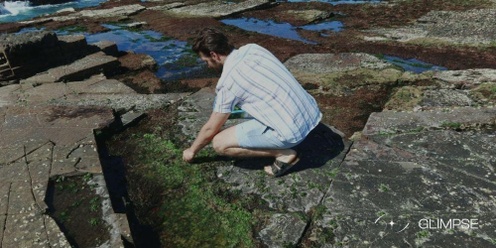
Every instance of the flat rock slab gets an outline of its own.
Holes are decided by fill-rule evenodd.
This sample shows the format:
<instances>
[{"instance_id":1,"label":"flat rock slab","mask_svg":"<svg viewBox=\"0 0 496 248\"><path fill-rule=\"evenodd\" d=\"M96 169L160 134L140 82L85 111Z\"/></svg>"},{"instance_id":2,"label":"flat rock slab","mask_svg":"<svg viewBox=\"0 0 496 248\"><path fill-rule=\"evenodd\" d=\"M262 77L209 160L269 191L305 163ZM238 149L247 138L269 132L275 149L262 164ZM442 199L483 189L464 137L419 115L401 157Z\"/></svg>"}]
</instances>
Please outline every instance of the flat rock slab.
<instances>
[{"instance_id":1,"label":"flat rock slab","mask_svg":"<svg viewBox=\"0 0 496 248\"><path fill-rule=\"evenodd\" d=\"M45 202L45 198L50 178L62 175L67 176L86 173L90 173L102 179L98 184L106 188L95 139L94 130L104 128L115 122L114 111L125 109L122 113L132 110L144 110L169 104L188 94L141 95L117 80L109 80L100 74L83 81L65 83L29 84L25 83L0 87L3 104L0 109L0 191L0 247L69 247L68 241L53 219L45 214L48 208ZM111 247L118 247L122 245L121 235L131 239L126 215L116 215L110 207L105 212L105 219L111 227ZM131 112L124 117L127 124L142 115ZM103 205L111 206L107 193L103 197L107 202Z\"/></svg>"},{"instance_id":2,"label":"flat rock slab","mask_svg":"<svg viewBox=\"0 0 496 248\"><path fill-rule=\"evenodd\" d=\"M496 9L475 9L466 11L432 11L418 19L416 23L408 27L392 29L385 29L375 30L375 32L384 36L387 38L404 42L424 38L442 40L446 42L451 42L461 44L489 44L496 39L496 33L494 32L496 21Z\"/></svg>"},{"instance_id":3,"label":"flat rock slab","mask_svg":"<svg viewBox=\"0 0 496 248\"><path fill-rule=\"evenodd\" d=\"M339 54L301 54L290 58L284 64L301 84L310 84L316 86L318 92L325 91L322 93L337 95L344 95L352 89L367 85L383 85L387 84L394 85L405 73L392 65L372 55L360 53L341 53ZM342 78L358 78L351 83L340 83Z\"/></svg>"},{"instance_id":4,"label":"flat rock slab","mask_svg":"<svg viewBox=\"0 0 496 248\"><path fill-rule=\"evenodd\" d=\"M144 6L137 4L132 5L120 6L107 9L89 10L84 10L64 16L58 16L43 18L27 21L19 22L25 24L32 24L43 23L51 21L59 22L60 21L68 21L78 19L85 17L97 19L102 18L127 18L127 16L136 14L146 9Z\"/></svg>"},{"instance_id":5,"label":"flat rock slab","mask_svg":"<svg viewBox=\"0 0 496 248\"><path fill-rule=\"evenodd\" d=\"M363 131L363 135L390 134L412 132L417 132L423 129L439 129L452 128L457 129L475 128L494 125L496 116L496 108L483 108L462 107L458 108L443 110L436 110L416 112L405 112L385 111L371 114L367 123Z\"/></svg>"},{"instance_id":6,"label":"flat rock slab","mask_svg":"<svg viewBox=\"0 0 496 248\"><path fill-rule=\"evenodd\" d=\"M307 225L307 221L303 219L299 216L294 214L274 214L270 219L267 227L262 230L259 235L262 242L270 247L286 247L290 245L296 245L303 233Z\"/></svg>"},{"instance_id":7,"label":"flat rock slab","mask_svg":"<svg viewBox=\"0 0 496 248\"><path fill-rule=\"evenodd\" d=\"M463 85L464 88L471 88L477 85L484 83L492 82L496 82L496 69L469 69L467 70L455 70L439 71L434 74L433 78L450 84L454 86L458 86Z\"/></svg>"},{"instance_id":8,"label":"flat rock slab","mask_svg":"<svg viewBox=\"0 0 496 248\"><path fill-rule=\"evenodd\" d=\"M492 208L496 202L493 193L496 189L496 175L492 166L495 162L494 147L496 136L479 133L464 132L460 133L448 130L438 130L412 134L407 133L388 136L374 135L365 140L354 143L340 168L340 172L333 183L323 203L327 211L317 223L326 232L334 233L333 240L320 241L325 244L340 244L352 247L429 246L445 247L448 241L450 247L463 247L467 244L476 244L482 247L490 247L494 239L494 222L496 215ZM461 220L467 222L472 219L472 224L452 226L457 220L459 225ZM445 223L440 226L440 219Z\"/></svg>"},{"instance_id":9,"label":"flat rock slab","mask_svg":"<svg viewBox=\"0 0 496 248\"><path fill-rule=\"evenodd\" d=\"M239 13L269 4L271 2L267 0L245 0L247 1L238 2L232 3L234 2L217 1L201 3L196 5L192 5L170 9L171 12L179 14L195 16L205 16L217 18L223 17Z\"/></svg>"},{"instance_id":10,"label":"flat rock slab","mask_svg":"<svg viewBox=\"0 0 496 248\"><path fill-rule=\"evenodd\" d=\"M2 51L4 51L7 57L12 56L18 56L22 54L28 53L40 49L52 47L57 46L58 40L56 33L45 31L39 32L27 32L19 34L4 34L0 35L0 47Z\"/></svg>"},{"instance_id":11,"label":"flat rock slab","mask_svg":"<svg viewBox=\"0 0 496 248\"><path fill-rule=\"evenodd\" d=\"M231 166L219 167L217 171L217 176L227 182L233 185L232 189L241 191L246 194L253 194L258 195L268 203L269 207L278 210L286 212L297 212L308 213L317 206L318 206L328 189L330 183L339 171L339 167L350 144L343 142L342 138L325 125L321 124L312 131L306 139L295 148L299 154L301 160L294 167L290 169L286 175L278 178L271 177L264 172L263 167L272 163L274 159L252 159L236 160Z\"/></svg>"},{"instance_id":12,"label":"flat rock slab","mask_svg":"<svg viewBox=\"0 0 496 248\"><path fill-rule=\"evenodd\" d=\"M25 79L24 82L32 84L41 83L46 83L81 80L92 76L102 71L109 73L117 69L119 63L116 57L106 55L104 52L97 52L97 53L89 55L81 59L77 60L70 64L49 69L48 71L41 73L29 78Z\"/></svg>"},{"instance_id":13,"label":"flat rock slab","mask_svg":"<svg viewBox=\"0 0 496 248\"><path fill-rule=\"evenodd\" d=\"M384 69L392 66L390 64L372 55L361 53L342 53L338 54L300 54L290 58L284 63L287 68L293 72L313 74L323 74L353 70L361 68L378 69Z\"/></svg>"}]
</instances>

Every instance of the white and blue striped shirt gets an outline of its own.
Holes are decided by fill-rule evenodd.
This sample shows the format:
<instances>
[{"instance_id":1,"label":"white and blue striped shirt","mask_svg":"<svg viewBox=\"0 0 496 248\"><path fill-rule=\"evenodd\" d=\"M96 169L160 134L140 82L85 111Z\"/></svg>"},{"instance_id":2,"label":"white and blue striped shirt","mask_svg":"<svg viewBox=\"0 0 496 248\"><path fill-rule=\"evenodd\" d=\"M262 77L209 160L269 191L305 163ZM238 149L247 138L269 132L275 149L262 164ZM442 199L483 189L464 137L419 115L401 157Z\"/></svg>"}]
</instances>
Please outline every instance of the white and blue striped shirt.
<instances>
[{"instance_id":1,"label":"white and blue striped shirt","mask_svg":"<svg viewBox=\"0 0 496 248\"><path fill-rule=\"evenodd\" d=\"M265 125L275 130L282 141L295 142L301 141L321 120L322 115L314 98L306 92L289 71L274 55L264 48L255 44L248 44L232 51L225 60L221 76L216 87L216 98L213 111L221 113L230 113L236 105Z\"/></svg>"}]
</instances>

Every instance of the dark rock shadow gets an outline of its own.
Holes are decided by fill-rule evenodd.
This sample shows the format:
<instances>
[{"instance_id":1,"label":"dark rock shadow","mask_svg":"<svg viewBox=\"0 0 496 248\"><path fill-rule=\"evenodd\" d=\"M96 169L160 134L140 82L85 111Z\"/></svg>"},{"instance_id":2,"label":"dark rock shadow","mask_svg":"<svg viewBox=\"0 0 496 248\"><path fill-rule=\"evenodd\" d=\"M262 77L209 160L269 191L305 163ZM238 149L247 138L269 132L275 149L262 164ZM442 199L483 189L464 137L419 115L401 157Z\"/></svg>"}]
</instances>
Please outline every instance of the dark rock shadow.
<instances>
[{"instance_id":1,"label":"dark rock shadow","mask_svg":"<svg viewBox=\"0 0 496 248\"><path fill-rule=\"evenodd\" d=\"M312 130L305 140L294 148L298 153L301 160L286 173L288 173L300 171L311 168L318 168L324 166L329 161L333 159L343 152L345 145L341 136L326 125L320 122L317 127Z\"/></svg>"}]
</instances>

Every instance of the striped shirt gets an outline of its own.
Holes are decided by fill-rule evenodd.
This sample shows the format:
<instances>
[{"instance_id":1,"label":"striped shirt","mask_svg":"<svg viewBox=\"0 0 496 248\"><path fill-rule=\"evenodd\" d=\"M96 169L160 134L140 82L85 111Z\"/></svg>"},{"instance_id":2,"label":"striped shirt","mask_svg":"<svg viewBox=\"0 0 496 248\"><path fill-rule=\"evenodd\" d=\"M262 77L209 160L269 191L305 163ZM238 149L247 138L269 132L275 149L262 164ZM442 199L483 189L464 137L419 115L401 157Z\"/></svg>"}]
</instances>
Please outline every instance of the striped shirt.
<instances>
[{"instance_id":1,"label":"striped shirt","mask_svg":"<svg viewBox=\"0 0 496 248\"><path fill-rule=\"evenodd\" d=\"M237 106L244 110L260 122L276 131L280 140L290 142L299 142L321 121L322 115L314 98L306 92L285 66L271 53L261 46L254 44L248 44L232 51L225 60L221 76L216 87L216 96L213 111L220 113L230 113Z\"/></svg>"}]
</instances>

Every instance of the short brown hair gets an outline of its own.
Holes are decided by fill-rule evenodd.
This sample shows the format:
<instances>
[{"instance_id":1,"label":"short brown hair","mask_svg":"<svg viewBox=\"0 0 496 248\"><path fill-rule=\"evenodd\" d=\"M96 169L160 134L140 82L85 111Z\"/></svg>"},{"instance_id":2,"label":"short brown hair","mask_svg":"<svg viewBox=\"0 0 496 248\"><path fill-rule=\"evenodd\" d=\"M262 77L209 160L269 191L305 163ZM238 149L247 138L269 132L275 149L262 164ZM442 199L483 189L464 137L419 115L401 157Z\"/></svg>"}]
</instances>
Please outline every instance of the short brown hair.
<instances>
[{"instance_id":1,"label":"short brown hair","mask_svg":"<svg viewBox=\"0 0 496 248\"><path fill-rule=\"evenodd\" d=\"M206 56L210 56L210 52L214 52L223 55L229 55L235 47L230 44L228 38L221 32L217 30L210 28L205 28L199 32L194 44L193 43L192 49L196 54L202 53Z\"/></svg>"}]
</instances>

